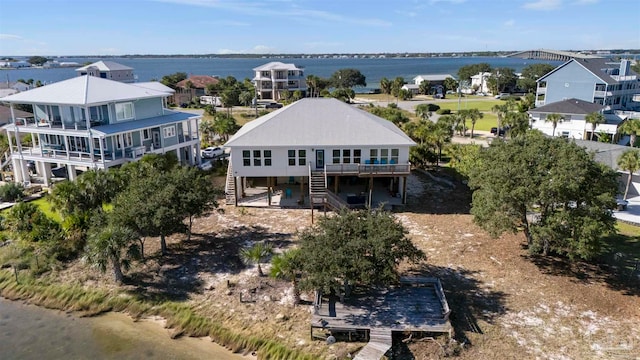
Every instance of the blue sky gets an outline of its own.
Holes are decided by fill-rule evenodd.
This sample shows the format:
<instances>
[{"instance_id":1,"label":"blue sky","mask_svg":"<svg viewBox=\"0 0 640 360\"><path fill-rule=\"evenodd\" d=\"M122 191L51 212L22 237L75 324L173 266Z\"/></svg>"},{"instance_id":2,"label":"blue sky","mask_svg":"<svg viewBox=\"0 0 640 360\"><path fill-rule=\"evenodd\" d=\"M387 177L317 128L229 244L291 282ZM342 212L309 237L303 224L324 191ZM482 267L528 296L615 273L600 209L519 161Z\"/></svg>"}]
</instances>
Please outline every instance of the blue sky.
<instances>
[{"instance_id":1,"label":"blue sky","mask_svg":"<svg viewBox=\"0 0 640 360\"><path fill-rule=\"evenodd\" d=\"M271 0L267 1L231 0L0 0L0 56L57 55L191 54L254 53L262 54L281 53L468 52L490 50L521 50L545 48L558 50L640 48L640 0Z\"/></svg>"}]
</instances>

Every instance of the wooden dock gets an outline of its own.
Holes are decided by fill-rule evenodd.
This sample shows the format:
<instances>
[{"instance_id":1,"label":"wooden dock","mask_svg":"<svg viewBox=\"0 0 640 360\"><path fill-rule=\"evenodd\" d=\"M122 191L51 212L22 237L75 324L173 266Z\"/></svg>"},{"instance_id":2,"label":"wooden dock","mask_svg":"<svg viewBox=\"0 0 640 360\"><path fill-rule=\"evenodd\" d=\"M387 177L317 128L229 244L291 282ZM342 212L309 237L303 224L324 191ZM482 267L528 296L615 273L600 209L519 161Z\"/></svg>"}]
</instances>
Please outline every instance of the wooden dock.
<instances>
[{"instance_id":1,"label":"wooden dock","mask_svg":"<svg viewBox=\"0 0 640 360\"><path fill-rule=\"evenodd\" d=\"M363 295L354 295L343 303L336 297L324 297L319 293L314 302L315 309L310 329L312 338L324 338L325 334L348 336L348 340L357 339L369 340L369 344L362 349L362 357L355 357L359 359L378 359L391 348L391 336L394 331L402 331L440 333L451 335L452 328L449 319L450 310L439 279L431 278L402 278L400 285L376 291ZM313 332L322 329L322 335L318 336Z\"/></svg>"},{"instance_id":2,"label":"wooden dock","mask_svg":"<svg viewBox=\"0 0 640 360\"><path fill-rule=\"evenodd\" d=\"M370 340L364 348L362 348L354 358L354 360L366 360L381 359L392 346L392 333L391 329L370 329Z\"/></svg>"}]
</instances>

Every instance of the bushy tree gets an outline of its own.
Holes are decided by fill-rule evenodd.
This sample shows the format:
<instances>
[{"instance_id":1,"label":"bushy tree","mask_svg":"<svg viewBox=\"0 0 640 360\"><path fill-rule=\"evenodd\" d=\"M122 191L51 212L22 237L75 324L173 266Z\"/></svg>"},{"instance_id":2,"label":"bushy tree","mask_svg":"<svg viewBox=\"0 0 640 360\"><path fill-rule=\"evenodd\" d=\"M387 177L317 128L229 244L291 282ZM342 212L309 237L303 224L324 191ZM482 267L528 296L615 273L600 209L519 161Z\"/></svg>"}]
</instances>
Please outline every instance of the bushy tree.
<instances>
[{"instance_id":1,"label":"bushy tree","mask_svg":"<svg viewBox=\"0 0 640 360\"><path fill-rule=\"evenodd\" d=\"M184 72L177 72L172 74L163 76L160 82L166 86L170 87L170 88L174 89L176 88L176 84L181 81L187 79L187 74Z\"/></svg>"},{"instance_id":2,"label":"bushy tree","mask_svg":"<svg viewBox=\"0 0 640 360\"><path fill-rule=\"evenodd\" d=\"M555 69L555 66L548 64L541 63L537 64L531 64L522 69L521 78L517 80L517 86L521 89L528 93L535 92L537 88L536 80L545 75Z\"/></svg>"},{"instance_id":3,"label":"bushy tree","mask_svg":"<svg viewBox=\"0 0 640 360\"><path fill-rule=\"evenodd\" d=\"M85 255L85 261L99 269L103 274L107 269L109 265L112 269L114 274L114 280L120 285L123 281L123 269L128 270L132 260L138 259L140 255L139 248L135 242L138 236L134 231L124 226L110 224L94 226L89 233Z\"/></svg>"},{"instance_id":4,"label":"bushy tree","mask_svg":"<svg viewBox=\"0 0 640 360\"><path fill-rule=\"evenodd\" d=\"M345 69L340 69L333 73L330 79L331 86L335 88L348 88L350 89L357 86L362 87L366 86L366 78L360 71L356 69L347 68Z\"/></svg>"},{"instance_id":5,"label":"bushy tree","mask_svg":"<svg viewBox=\"0 0 640 360\"><path fill-rule=\"evenodd\" d=\"M14 202L23 198L25 194L24 193L24 188L21 184L10 182L0 186L0 200L7 202Z\"/></svg>"},{"instance_id":6,"label":"bushy tree","mask_svg":"<svg viewBox=\"0 0 640 360\"><path fill-rule=\"evenodd\" d=\"M294 305L300 303L300 291L298 278L301 274L302 266L299 249L292 249L284 252L273 257L271 261L271 267L269 275L274 278L279 279L283 279L291 282L293 287Z\"/></svg>"},{"instance_id":7,"label":"bushy tree","mask_svg":"<svg viewBox=\"0 0 640 360\"><path fill-rule=\"evenodd\" d=\"M530 251L546 255L552 252L574 258L590 259L599 254L603 245L603 235L613 231L615 222L611 211L615 205L614 199L617 192L616 172L594 161L593 156L577 145L562 138L549 138L536 131L532 131L506 142L498 140L493 142L490 147L480 153L480 165L470 172L469 185L474 191L471 211L477 224L494 236L507 232L523 231ZM530 214L536 214L534 221Z\"/></svg>"},{"instance_id":8,"label":"bushy tree","mask_svg":"<svg viewBox=\"0 0 640 360\"><path fill-rule=\"evenodd\" d=\"M425 258L424 253L413 245L410 239L406 237L407 231L393 215L381 209L371 210L343 211L335 216L321 218L315 226L306 229L300 233L300 258L304 270L301 285L302 289L319 290L329 293L341 294L343 290L347 296L353 287L391 284L398 280L398 265L405 260L417 262Z\"/></svg>"}]
</instances>

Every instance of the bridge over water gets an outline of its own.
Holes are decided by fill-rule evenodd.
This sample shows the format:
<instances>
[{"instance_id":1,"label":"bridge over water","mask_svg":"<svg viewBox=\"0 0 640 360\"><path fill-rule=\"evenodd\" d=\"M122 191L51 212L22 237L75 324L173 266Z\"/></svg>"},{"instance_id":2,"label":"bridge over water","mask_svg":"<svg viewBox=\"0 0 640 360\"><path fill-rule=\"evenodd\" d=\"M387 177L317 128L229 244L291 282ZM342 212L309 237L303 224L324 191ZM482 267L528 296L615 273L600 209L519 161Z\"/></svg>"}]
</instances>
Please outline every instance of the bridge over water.
<instances>
[{"instance_id":1,"label":"bridge over water","mask_svg":"<svg viewBox=\"0 0 640 360\"><path fill-rule=\"evenodd\" d=\"M527 59L538 59L542 60L563 61L568 61L573 58L584 59L600 58L600 56L597 56L573 52L542 49L536 50L529 50L518 52L511 54L505 56L507 57L511 57Z\"/></svg>"}]
</instances>

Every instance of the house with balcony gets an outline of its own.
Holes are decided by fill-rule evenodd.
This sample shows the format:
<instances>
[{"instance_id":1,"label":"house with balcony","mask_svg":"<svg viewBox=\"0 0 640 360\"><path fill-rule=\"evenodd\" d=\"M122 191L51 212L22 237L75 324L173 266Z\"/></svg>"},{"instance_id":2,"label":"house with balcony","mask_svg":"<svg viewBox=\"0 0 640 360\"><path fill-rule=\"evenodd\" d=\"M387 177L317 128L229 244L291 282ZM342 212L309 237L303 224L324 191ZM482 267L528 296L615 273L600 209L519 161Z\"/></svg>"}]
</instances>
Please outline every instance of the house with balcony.
<instances>
[{"instance_id":1,"label":"house with balcony","mask_svg":"<svg viewBox=\"0 0 640 360\"><path fill-rule=\"evenodd\" d=\"M131 83L135 82L135 77L133 73L133 68L111 61L99 61L76 69L77 76L81 76L88 75L111 80L127 83Z\"/></svg>"},{"instance_id":2,"label":"house with balcony","mask_svg":"<svg viewBox=\"0 0 640 360\"><path fill-rule=\"evenodd\" d=\"M303 68L298 67L293 64L287 64L280 62L271 62L253 69L255 73L253 80L256 91L258 100L272 100L277 101L282 98L282 92L286 90L293 92L298 90L302 92L303 96L306 94L307 86Z\"/></svg>"},{"instance_id":3,"label":"house with balcony","mask_svg":"<svg viewBox=\"0 0 640 360\"><path fill-rule=\"evenodd\" d=\"M419 87L422 82L427 81L430 87L429 94L432 95L445 95L444 81L448 78L454 79L456 78L449 74L431 74L429 75L419 75L413 78L414 84Z\"/></svg>"},{"instance_id":4,"label":"house with balcony","mask_svg":"<svg viewBox=\"0 0 640 360\"><path fill-rule=\"evenodd\" d=\"M409 148L416 144L405 133L391 122L333 98L305 98L245 124L224 146L231 149L226 189L228 203L241 204L257 196L263 196L272 206L270 194L280 192L283 199L296 199L298 203L313 207L327 207L335 209L352 205L373 206L383 202L393 205L405 204L407 196L407 178L410 173ZM259 186L268 192L260 194L249 190Z\"/></svg>"},{"instance_id":5,"label":"house with balcony","mask_svg":"<svg viewBox=\"0 0 640 360\"><path fill-rule=\"evenodd\" d=\"M603 134L607 134L611 137L611 141L615 143L619 140L618 128L626 118L612 113L604 113L605 123L597 125L594 132L591 124L586 121L586 116L591 113L602 113L605 106L582 100L576 99L568 99L548 104L534 108L528 111L531 123L531 128L536 129L550 136L557 136L574 139L582 140L591 138L593 131L593 139L596 140ZM548 116L555 113L562 115L562 121L558 123L554 131L552 122L547 121Z\"/></svg>"},{"instance_id":6,"label":"house with balcony","mask_svg":"<svg viewBox=\"0 0 640 360\"><path fill-rule=\"evenodd\" d=\"M211 85L215 85L219 83L219 79L215 77L204 75L192 75L185 79L175 84L175 93L168 101L177 105L188 104L195 98L207 95L207 86Z\"/></svg>"},{"instance_id":7,"label":"house with balcony","mask_svg":"<svg viewBox=\"0 0 640 360\"><path fill-rule=\"evenodd\" d=\"M605 112L620 110L627 111L640 111L640 76L630 69L630 60L624 60L616 62L607 59L597 58L574 58L559 66L537 80L536 103L537 107L572 98L578 99L597 104L602 105Z\"/></svg>"},{"instance_id":8,"label":"house with balcony","mask_svg":"<svg viewBox=\"0 0 640 360\"><path fill-rule=\"evenodd\" d=\"M73 180L77 170L96 169L105 169L140 159L144 154L175 152L180 162L192 164L199 163L200 157L198 125L201 116L197 114L173 111L166 108L166 98L174 91L158 82L128 84L99 77L85 75L5 97L0 100L10 106L11 115L10 123L5 126L10 146L10 160L13 166L14 181L19 183L40 182L48 187L52 179L52 168L66 167L69 178ZM32 105L33 117L20 117L15 108L17 104ZM28 162L35 169L35 173L28 172ZM22 141L26 138L31 141L28 146Z\"/></svg>"}]
</instances>

